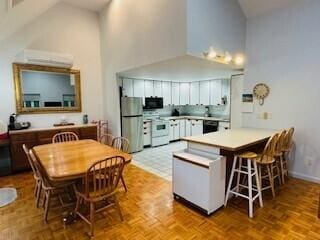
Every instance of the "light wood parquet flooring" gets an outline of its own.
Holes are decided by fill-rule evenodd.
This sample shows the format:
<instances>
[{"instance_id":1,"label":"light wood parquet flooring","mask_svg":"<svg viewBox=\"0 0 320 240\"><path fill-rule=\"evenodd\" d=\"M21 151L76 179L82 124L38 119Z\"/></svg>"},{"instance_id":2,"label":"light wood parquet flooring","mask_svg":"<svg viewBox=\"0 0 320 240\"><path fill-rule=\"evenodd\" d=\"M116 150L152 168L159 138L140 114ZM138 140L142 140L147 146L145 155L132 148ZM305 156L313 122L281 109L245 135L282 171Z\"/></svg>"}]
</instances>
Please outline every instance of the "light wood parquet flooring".
<instances>
[{"instance_id":1,"label":"light wood parquet flooring","mask_svg":"<svg viewBox=\"0 0 320 240\"><path fill-rule=\"evenodd\" d=\"M254 219L249 219L245 207L247 202L236 199L226 208L220 210L209 217L204 216L178 202L174 201L171 192L171 183L132 165L128 165L125 170L125 177L129 192L120 191L119 197L125 221L120 221L116 212L111 209L106 212L97 215L96 233L95 239L118 240L135 240L158 239L164 240L171 239L180 240L190 239L194 240L203 239L292 239L320 239L320 221L317 217L317 210L320 185L291 178L278 192L276 198L272 199L270 195L264 195L264 208L257 208ZM0 178L0 187L7 186L17 187L19 198L12 204L0 209L0 239L10 240L15 239L32 239L36 240L49 239L88 239L88 227L81 221L65 227L62 223L61 210L54 210L49 213L49 224L44 223L42 219L42 209L34 208L33 181L31 172Z\"/></svg>"}]
</instances>

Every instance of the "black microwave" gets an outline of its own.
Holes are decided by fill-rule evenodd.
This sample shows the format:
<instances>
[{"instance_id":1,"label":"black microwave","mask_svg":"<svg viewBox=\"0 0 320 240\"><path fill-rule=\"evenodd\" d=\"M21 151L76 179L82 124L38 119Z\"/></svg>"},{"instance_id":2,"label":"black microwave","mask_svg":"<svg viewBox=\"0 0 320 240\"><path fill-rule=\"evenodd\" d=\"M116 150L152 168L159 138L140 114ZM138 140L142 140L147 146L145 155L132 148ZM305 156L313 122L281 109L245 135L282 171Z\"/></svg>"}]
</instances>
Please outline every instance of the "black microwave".
<instances>
[{"instance_id":1,"label":"black microwave","mask_svg":"<svg viewBox=\"0 0 320 240\"><path fill-rule=\"evenodd\" d=\"M145 98L145 104L144 109L159 109L163 108L163 98L155 97L149 97Z\"/></svg>"}]
</instances>

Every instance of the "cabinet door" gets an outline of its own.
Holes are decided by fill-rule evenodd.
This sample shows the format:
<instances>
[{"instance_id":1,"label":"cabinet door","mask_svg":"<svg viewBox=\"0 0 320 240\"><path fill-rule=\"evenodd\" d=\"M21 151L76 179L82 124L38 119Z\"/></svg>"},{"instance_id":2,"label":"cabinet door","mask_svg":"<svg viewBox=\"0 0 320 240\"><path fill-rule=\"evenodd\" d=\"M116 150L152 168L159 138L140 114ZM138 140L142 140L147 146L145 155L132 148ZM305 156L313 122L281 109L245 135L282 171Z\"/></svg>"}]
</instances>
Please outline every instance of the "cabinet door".
<instances>
[{"instance_id":1,"label":"cabinet door","mask_svg":"<svg viewBox=\"0 0 320 240\"><path fill-rule=\"evenodd\" d=\"M200 100L200 105L210 105L210 81L204 81L200 82L200 92L199 90L200 94L199 98Z\"/></svg>"},{"instance_id":2,"label":"cabinet door","mask_svg":"<svg viewBox=\"0 0 320 240\"><path fill-rule=\"evenodd\" d=\"M23 140L25 141L21 141L11 142L11 163L12 171L15 172L23 170L27 170L30 169L30 166L26 155L23 149L23 144L27 144L25 145L30 149L35 146L40 144L35 140Z\"/></svg>"},{"instance_id":3,"label":"cabinet door","mask_svg":"<svg viewBox=\"0 0 320 240\"><path fill-rule=\"evenodd\" d=\"M180 127L179 120L176 120L174 126L174 140L179 140L180 138Z\"/></svg>"},{"instance_id":4,"label":"cabinet door","mask_svg":"<svg viewBox=\"0 0 320 240\"><path fill-rule=\"evenodd\" d=\"M221 103L221 80L214 80L210 81L210 105L220 105Z\"/></svg>"},{"instance_id":5,"label":"cabinet door","mask_svg":"<svg viewBox=\"0 0 320 240\"><path fill-rule=\"evenodd\" d=\"M193 136L198 135L202 135L203 133L203 121L201 120L192 120L191 123L191 135Z\"/></svg>"},{"instance_id":6,"label":"cabinet door","mask_svg":"<svg viewBox=\"0 0 320 240\"><path fill-rule=\"evenodd\" d=\"M190 103L190 84L188 83L181 83L179 84L180 90L179 88L180 92L180 105L189 105Z\"/></svg>"},{"instance_id":7,"label":"cabinet door","mask_svg":"<svg viewBox=\"0 0 320 240\"><path fill-rule=\"evenodd\" d=\"M149 132L144 132L143 135L144 133L143 137L144 136L143 138L144 142L144 146L152 145L151 144L151 133Z\"/></svg>"},{"instance_id":8,"label":"cabinet door","mask_svg":"<svg viewBox=\"0 0 320 240\"><path fill-rule=\"evenodd\" d=\"M230 102L230 93L231 95L230 86L230 79L223 79L221 82L221 97L225 97L226 98L226 102L228 102L225 104L229 104Z\"/></svg>"},{"instance_id":9,"label":"cabinet door","mask_svg":"<svg viewBox=\"0 0 320 240\"><path fill-rule=\"evenodd\" d=\"M164 104L164 106L170 106L172 103L172 89L171 82L167 82L163 81L161 82L162 86L162 92Z\"/></svg>"},{"instance_id":10,"label":"cabinet door","mask_svg":"<svg viewBox=\"0 0 320 240\"><path fill-rule=\"evenodd\" d=\"M182 138L186 136L186 120L184 119L180 120L179 119L180 133L180 138Z\"/></svg>"},{"instance_id":11,"label":"cabinet door","mask_svg":"<svg viewBox=\"0 0 320 240\"><path fill-rule=\"evenodd\" d=\"M145 86L145 97L154 97L154 81L149 80L145 80L144 83L145 83L144 88Z\"/></svg>"},{"instance_id":12,"label":"cabinet door","mask_svg":"<svg viewBox=\"0 0 320 240\"><path fill-rule=\"evenodd\" d=\"M123 89L122 92L123 96L132 97L134 96L133 91L133 80L131 79L124 78L123 81L123 87L122 85Z\"/></svg>"},{"instance_id":13,"label":"cabinet door","mask_svg":"<svg viewBox=\"0 0 320 240\"><path fill-rule=\"evenodd\" d=\"M191 136L191 120L190 119L186 119L185 122L185 135L186 137Z\"/></svg>"},{"instance_id":14,"label":"cabinet door","mask_svg":"<svg viewBox=\"0 0 320 240\"><path fill-rule=\"evenodd\" d=\"M160 81L154 81L154 96L157 97L163 97L162 88L162 82ZM171 93L170 94L171 96Z\"/></svg>"},{"instance_id":15,"label":"cabinet door","mask_svg":"<svg viewBox=\"0 0 320 240\"><path fill-rule=\"evenodd\" d=\"M199 105L200 99L199 99L200 83L198 82L194 82L190 84L190 105Z\"/></svg>"},{"instance_id":16,"label":"cabinet door","mask_svg":"<svg viewBox=\"0 0 320 240\"><path fill-rule=\"evenodd\" d=\"M230 129L230 123L228 122L219 122L218 132L219 131L224 131Z\"/></svg>"},{"instance_id":17,"label":"cabinet door","mask_svg":"<svg viewBox=\"0 0 320 240\"><path fill-rule=\"evenodd\" d=\"M174 105L178 105L176 106L180 105L180 85L181 84L177 83L172 82L172 104Z\"/></svg>"},{"instance_id":18,"label":"cabinet door","mask_svg":"<svg viewBox=\"0 0 320 240\"><path fill-rule=\"evenodd\" d=\"M143 98L143 104L144 106L145 98L145 93L144 80L134 80L133 83L133 89L134 97L139 97Z\"/></svg>"},{"instance_id":19,"label":"cabinet door","mask_svg":"<svg viewBox=\"0 0 320 240\"><path fill-rule=\"evenodd\" d=\"M175 127L174 123L170 121L170 127L169 131L170 129L169 134L169 140L172 141L174 140L174 127Z\"/></svg>"}]
</instances>

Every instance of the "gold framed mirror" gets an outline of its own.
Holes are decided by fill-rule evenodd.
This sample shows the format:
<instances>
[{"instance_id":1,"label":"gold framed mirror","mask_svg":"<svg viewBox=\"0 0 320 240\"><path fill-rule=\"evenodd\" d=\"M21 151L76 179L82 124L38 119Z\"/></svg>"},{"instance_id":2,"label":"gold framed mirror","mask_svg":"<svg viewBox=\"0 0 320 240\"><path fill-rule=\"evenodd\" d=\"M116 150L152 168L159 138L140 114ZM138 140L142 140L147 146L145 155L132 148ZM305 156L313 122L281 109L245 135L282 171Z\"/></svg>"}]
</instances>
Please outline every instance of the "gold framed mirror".
<instances>
[{"instance_id":1,"label":"gold framed mirror","mask_svg":"<svg viewBox=\"0 0 320 240\"><path fill-rule=\"evenodd\" d=\"M38 65L13 63L13 72L15 89L16 107L17 114L53 113L68 112L81 112L81 96L80 75L80 71L68 68L55 67Z\"/></svg>"}]
</instances>

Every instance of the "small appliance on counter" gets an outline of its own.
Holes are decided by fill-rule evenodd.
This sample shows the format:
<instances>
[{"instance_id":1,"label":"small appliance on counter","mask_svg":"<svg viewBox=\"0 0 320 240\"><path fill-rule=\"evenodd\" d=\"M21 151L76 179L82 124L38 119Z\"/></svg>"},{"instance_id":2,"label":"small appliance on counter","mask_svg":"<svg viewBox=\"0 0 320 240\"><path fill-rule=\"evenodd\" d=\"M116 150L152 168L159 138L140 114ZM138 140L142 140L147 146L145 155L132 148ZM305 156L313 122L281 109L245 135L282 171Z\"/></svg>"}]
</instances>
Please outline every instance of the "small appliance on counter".
<instances>
[{"instance_id":1,"label":"small appliance on counter","mask_svg":"<svg viewBox=\"0 0 320 240\"><path fill-rule=\"evenodd\" d=\"M172 116L180 116L180 113L178 109L174 109L172 113Z\"/></svg>"},{"instance_id":2,"label":"small appliance on counter","mask_svg":"<svg viewBox=\"0 0 320 240\"><path fill-rule=\"evenodd\" d=\"M31 123L29 122L17 122L17 114L11 114L9 118L9 130L17 130L28 129L31 125Z\"/></svg>"},{"instance_id":3,"label":"small appliance on counter","mask_svg":"<svg viewBox=\"0 0 320 240\"><path fill-rule=\"evenodd\" d=\"M209 106L206 106L205 108L205 112L204 117L209 117Z\"/></svg>"}]
</instances>

